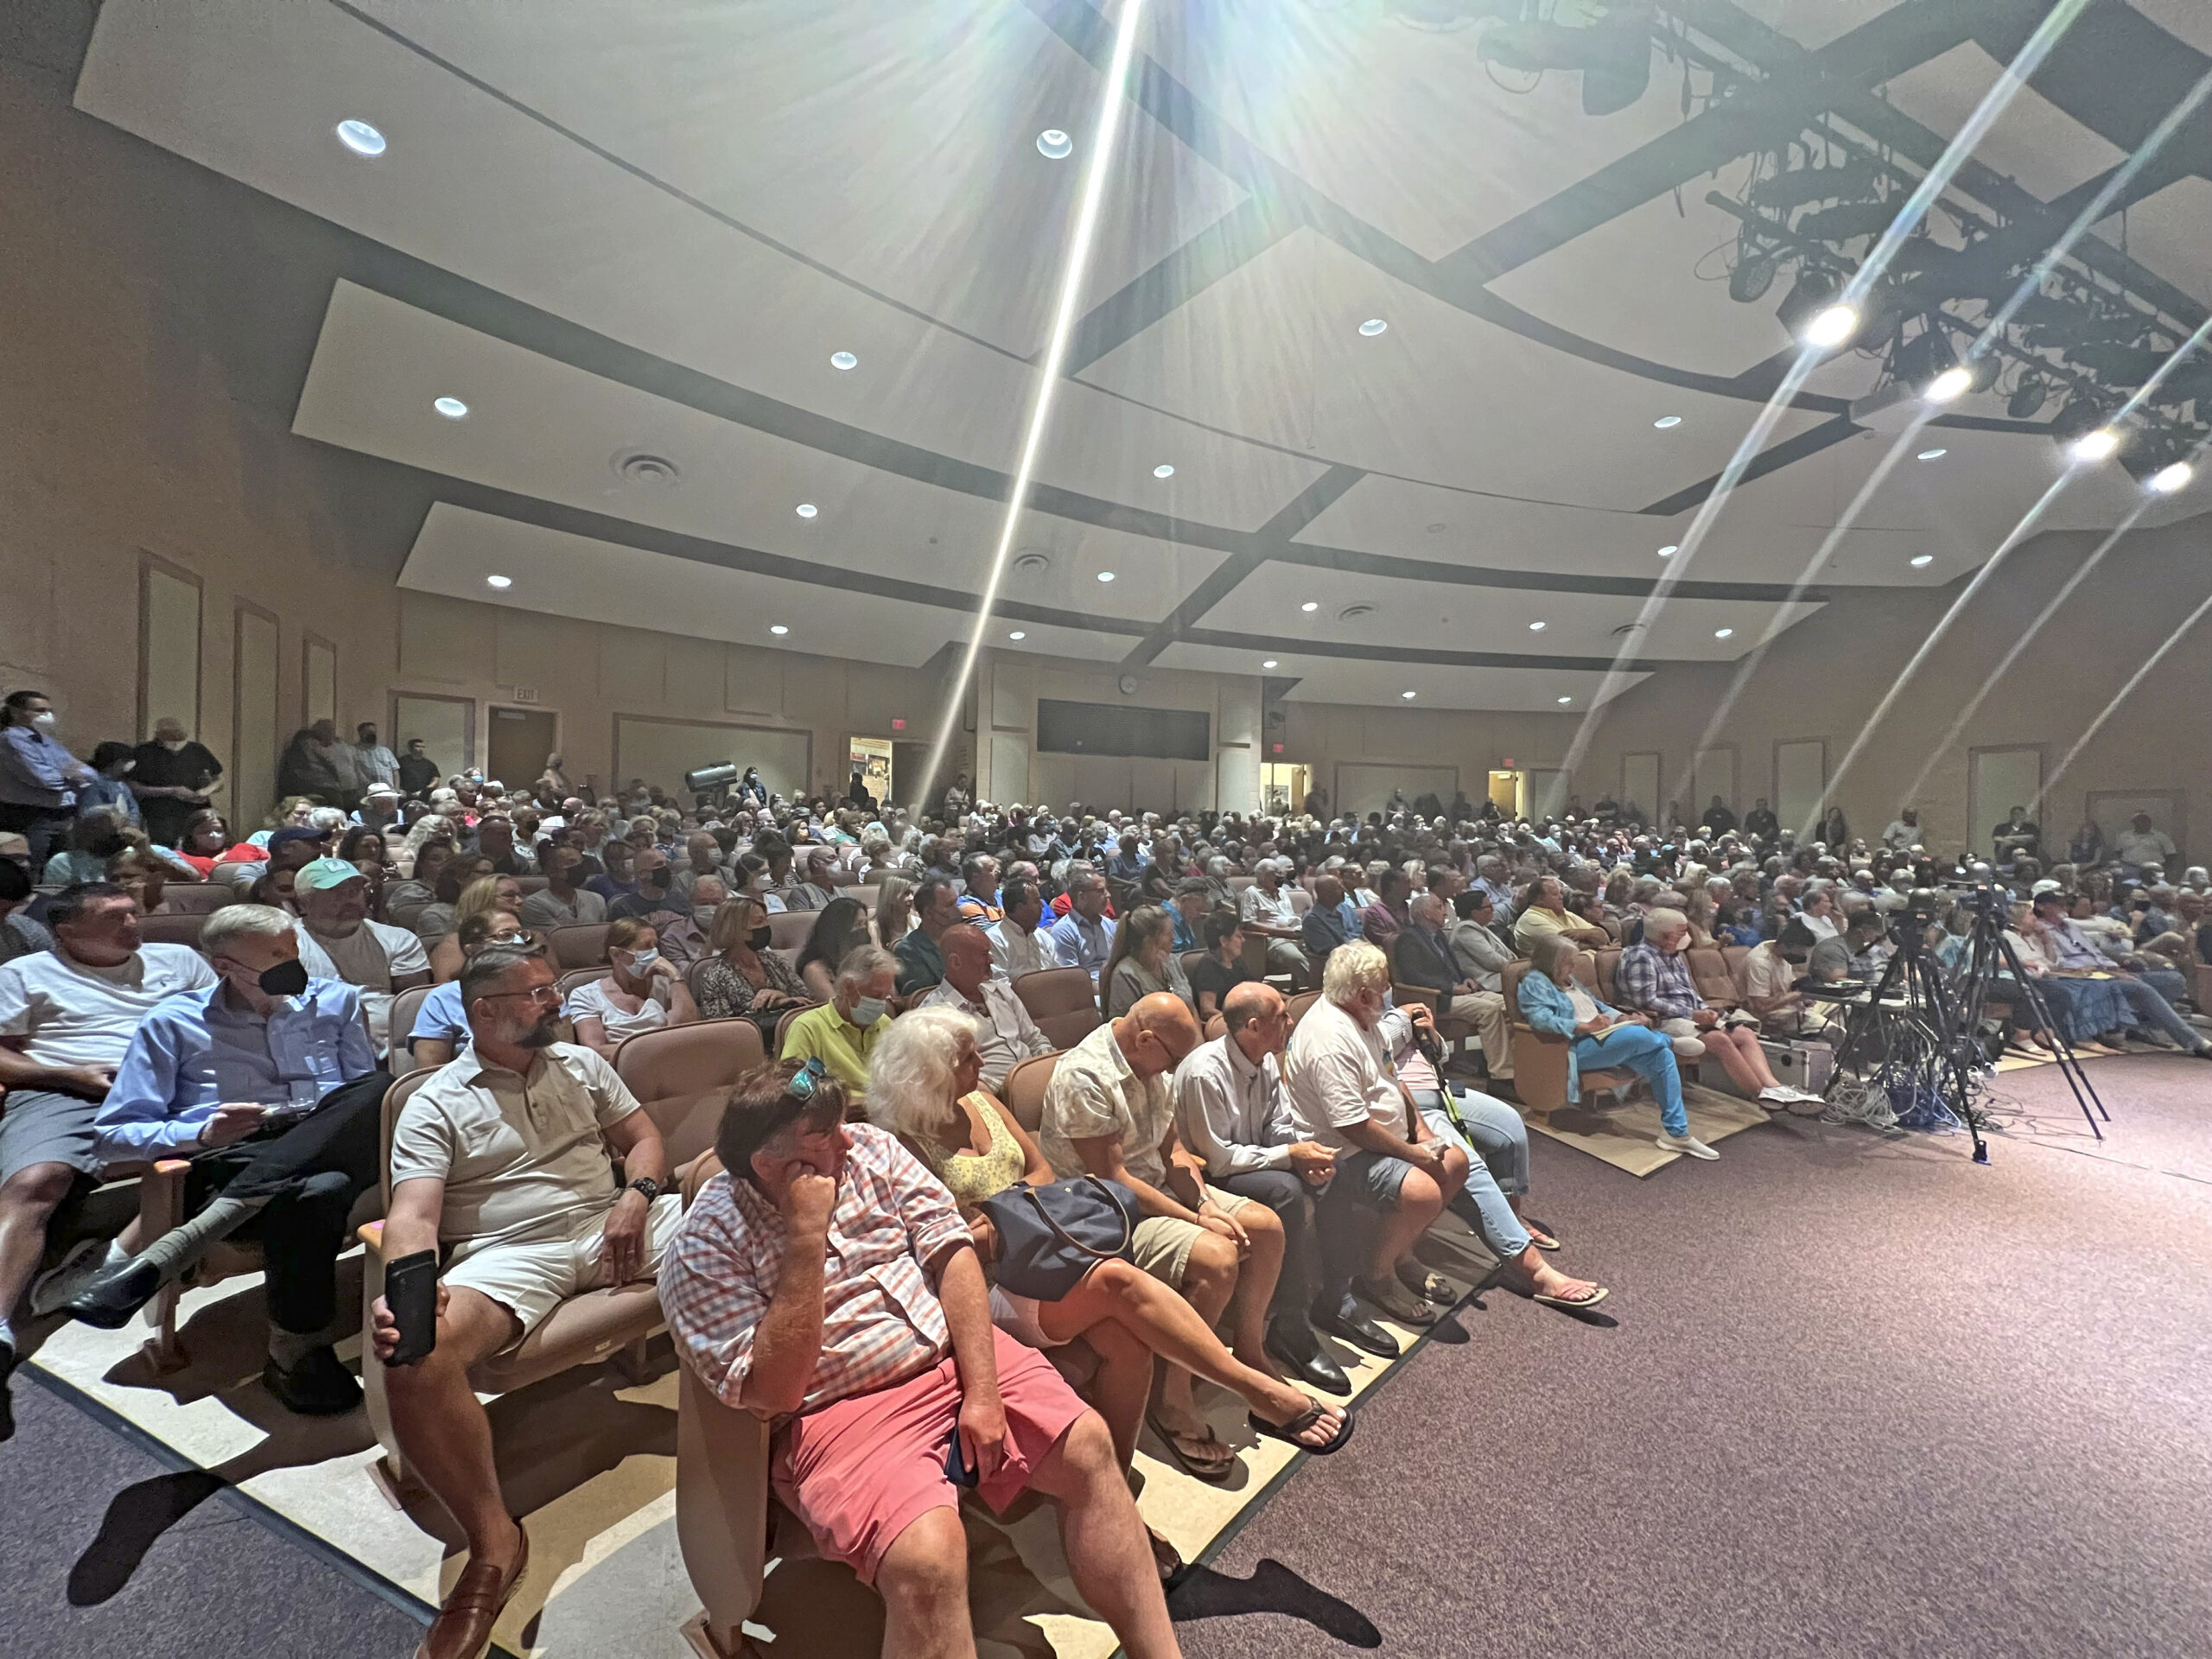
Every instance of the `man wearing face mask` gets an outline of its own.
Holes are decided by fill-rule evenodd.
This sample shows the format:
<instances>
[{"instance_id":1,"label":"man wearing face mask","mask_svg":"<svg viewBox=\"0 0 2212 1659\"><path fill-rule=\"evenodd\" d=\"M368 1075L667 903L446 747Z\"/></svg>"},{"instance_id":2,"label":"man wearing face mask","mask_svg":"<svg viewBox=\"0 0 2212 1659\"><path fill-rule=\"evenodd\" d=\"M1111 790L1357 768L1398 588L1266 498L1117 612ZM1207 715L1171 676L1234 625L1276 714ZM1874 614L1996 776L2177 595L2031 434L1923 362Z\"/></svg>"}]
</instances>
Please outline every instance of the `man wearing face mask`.
<instances>
[{"instance_id":1,"label":"man wearing face mask","mask_svg":"<svg viewBox=\"0 0 2212 1659\"><path fill-rule=\"evenodd\" d=\"M503 1502L486 1413L467 1382L469 1368L515 1345L569 1297L651 1280L682 1222L682 1198L667 1191L671 1162L658 1131L609 1064L587 1048L555 1040L561 1005L553 969L538 956L493 946L472 956L458 980L470 1042L409 1099L394 1128L391 1157L391 1201L381 1245L385 1262L442 1251L433 1347L415 1364L391 1364L401 1332L383 1297L372 1305L372 1341L384 1372L392 1426L410 1464L445 1505L467 1538L469 1559L417 1652L432 1659L474 1659L527 1567L528 1539Z\"/></svg>"},{"instance_id":2,"label":"man wearing face mask","mask_svg":"<svg viewBox=\"0 0 2212 1659\"><path fill-rule=\"evenodd\" d=\"M878 1041L891 1022L891 1000L896 992L899 961L892 953L872 944L855 948L839 965L831 1001L796 1016L786 1031L779 1059L818 1059L856 1101L863 1100L870 1063Z\"/></svg>"},{"instance_id":3,"label":"man wearing face mask","mask_svg":"<svg viewBox=\"0 0 2212 1659\"><path fill-rule=\"evenodd\" d=\"M376 1064L356 988L332 979L312 979L302 963L294 918L272 907L241 904L210 913L200 944L220 980L213 989L170 996L142 1021L96 1118L101 1157L109 1163L188 1158L188 1221L123 1266L105 1272L67 1306L75 1317L106 1329L120 1329L162 1287L182 1275L217 1240L234 1234L261 1242L266 1255L265 1291L270 1325L264 1383L287 1409L307 1415L343 1414L359 1403L359 1386L336 1354L334 1262L347 1243L346 1220L356 1200L379 1180L380 1103L391 1076Z\"/></svg>"},{"instance_id":4,"label":"man wearing face mask","mask_svg":"<svg viewBox=\"0 0 2212 1659\"><path fill-rule=\"evenodd\" d=\"M637 853L635 860L639 892L611 904L609 912L611 920L628 917L645 921L655 930L662 953L681 975L704 950L704 933L694 925L691 903L674 884L674 871L666 853L652 845Z\"/></svg>"},{"instance_id":5,"label":"man wearing face mask","mask_svg":"<svg viewBox=\"0 0 2212 1659\"><path fill-rule=\"evenodd\" d=\"M182 721L166 716L156 721L153 739L139 745L131 753L134 764L129 774L130 787L137 798L147 834L158 845L176 847L193 817L209 804L224 771L220 763L205 747L190 739Z\"/></svg>"},{"instance_id":6,"label":"man wearing face mask","mask_svg":"<svg viewBox=\"0 0 2212 1659\"><path fill-rule=\"evenodd\" d=\"M372 1043L380 1055L387 1052L390 1010L397 994L430 982L431 964L419 938L410 929L367 920L368 885L357 866L334 857L311 861L296 874L295 889L302 935L301 956L312 976L341 980L359 988Z\"/></svg>"},{"instance_id":7,"label":"man wearing face mask","mask_svg":"<svg viewBox=\"0 0 2212 1659\"><path fill-rule=\"evenodd\" d=\"M20 689L0 701L0 830L24 835L29 844L30 868L41 871L75 817L76 790L94 781L95 773L53 738L58 719L45 693Z\"/></svg>"}]
</instances>

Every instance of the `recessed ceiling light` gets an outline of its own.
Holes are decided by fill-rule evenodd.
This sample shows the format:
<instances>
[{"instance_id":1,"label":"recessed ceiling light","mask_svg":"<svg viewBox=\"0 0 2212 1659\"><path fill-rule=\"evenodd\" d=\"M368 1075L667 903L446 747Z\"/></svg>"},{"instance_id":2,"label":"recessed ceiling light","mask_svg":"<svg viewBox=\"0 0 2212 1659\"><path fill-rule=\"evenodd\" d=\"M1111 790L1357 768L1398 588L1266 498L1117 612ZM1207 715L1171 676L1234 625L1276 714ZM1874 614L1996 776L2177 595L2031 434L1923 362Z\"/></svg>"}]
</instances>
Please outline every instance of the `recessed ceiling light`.
<instances>
[{"instance_id":1,"label":"recessed ceiling light","mask_svg":"<svg viewBox=\"0 0 2212 1659\"><path fill-rule=\"evenodd\" d=\"M1909 562L1910 566L1916 569L1924 568L1933 563L1933 555L1923 554L1914 556Z\"/></svg>"},{"instance_id":2,"label":"recessed ceiling light","mask_svg":"<svg viewBox=\"0 0 2212 1659\"><path fill-rule=\"evenodd\" d=\"M486 576L486 584L496 589L505 589L512 586L512 578L505 575L494 574Z\"/></svg>"},{"instance_id":3,"label":"recessed ceiling light","mask_svg":"<svg viewBox=\"0 0 2212 1659\"><path fill-rule=\"evenodd\" d=\"M1096 580L1101 582L1112 582L1116 578L1116 573L1109 570L1097 572Z\"/></svg>"},{"instance_id":4,"label":"recessed ceiling light","mask_svg":"<svg viewBox=\"0 0 2212 1659\"><path fill-rule=\"evenodd\" d=\"M1539 620L1531 622L1528 625L1529 631L1535 632L1544 631L1548 625L1545 621Z\"/></svg>"},{"instance_id":5,"label":"recessed ceiling light","mask_svg":"<svg viewBox=\"0 0 2212 1659\"><path fill-rule=\"evenodd\" d=\"M448 396L436 397L433 403L434 410L446 418L455 420L465 418L469 413L468 405L461 399Z\"/></svg>"},{"instance_id":6,"label":"recessed ceiling light","mask_svg":"<svg viewBox=\"0 0 2212 1659\"><path fill-rule=\"evenodd\" d=\"M1923 396L1929 401L1937 403L1948 403L1963 395L1972 386L1973 372L1965 366L1955 365L1937 374L1929 384Z\"/></svg>"},{"instance_id":7,"label":"recessed ceiling light","mask_svg":"<svg viewBox=\"0 0 2212 1659\"><path fill-rule=\"evenodd\" d=\"M1262 664L1263 668L1273 669L1278 666L1278 659L1264 659Z\"/></svg>"},{"instance_id":8,"label":"recessed ceiling light","mask_svg":"<svg viewBox=\"0 0 2212 1659\"><path fill-rule=\"evenodd\" d=\"M1382 334L1386 332L1389 326L1384 319L1376 317L1365 320L1358 327L1358 333L1363 336L1372 338Z\"/></svg>"},{"instance_id":9,"label":"recessed ceiling light","mask_svg":"<svg viewBox=\"0 0 2212 1659\"><path fill-rule=\"evenodd\" d=\"M1563 705L1571 702L1572 697L1568 696L1562 696L1555 699L1557 702Z\"/></svg>"},{"instance_id":10,"label":"recessed ceiling light","mask_svg":"<svg viewBox=\"0 0 2212 1659\"><path fill-rule=\"evenodd\" d=\"M1411 700L1416 697L1417 694L1415 690L1408 690L1402 693L1402 699Z\"/></svg>"},{"instance_id":11,"label":"recessed ceiling light","mask_svg":"<svg viewBox=\"0 0 2212 1659\"><path fill-rule=\"evenodd\" d=\"M790 630L786 625L771 625L769 631L772 635L781 636L787 635Z\"/></svg>"},{"instance_id":12,"label":"recessed ceiling light","mask_svg":"<svg viewBox=\"0 0 2212 1659\"><path fill-rule=\"evenodd\" d=\"M1917 453L1916 460L1924 462L1930 461L1943 457L1948 452L1947 448L1939 447Z\"/></svg>"},{"instance_id":13,"label":"recessed ceiling light","mask_svg":"<svg viewBox=\"0 0 2212 1659\"><path fill-rule=\"evenodd\" d=\"M2071 449L2075 459L2084 461L2098 461L2107 458L2115 453L2120 446L2120 435L2112 429L2107 427L2091 431L2076 441Z\"/></svg>"},{"instance_id":14,"label":"recessed ceiling light","mask_svg":"<svg viewBox=\"0 0 2212 1659\"><path fill-rule=\"evenodd\" d=\"M1049 128L1041 131L1036 141L1036 146L1039 152L1049 159L1064 159L1071 153L1072 142L1069 134L1058 129Z\"/></svg>"},{"instance_id":15,"label":"recessed ceiling light","mask_svg":"<svg viewBox=\"0 0 2212 1659\"><path fill-rule=\"evenodd\" d=\"M1154 467L1154 477L1163 480L1173 476L1175 471L1174 466L1168 463L1162 463Z\"/></svg>"},{"instance_id":16,"label":"recessed ceiling light","mask_svg":"<svg viewBox=\"0 0 2212 1659\"><path fill-rule=\"evenodd\" d=\"M1428 533L1434 534L1443 533L1448 527L1446 523L1439 521L1430 523L1427 527Z\"/></svg>"},{"instance_id":17,"label":"recessed ceiling light","mask_svg":"<svg viewBox=\"0 0 2212 1659\"><path fill-rule=\"evenodd\" d=\"M1309 601L1301 603L1300 608L1302 612L1312 613L1319 609L1318 601Z\"/></svg>"},{"instance_id":18,"label":"recessed ceiling light","mask_svg":"<svg viewBox=\"0 0 2212 1659\"><path fill-rule=\"evenodd\" d=\"M1731 627L1723 627L1714 631L1714 638L1721 639L1725 639L1732 636L1734 630Z\"/></svg>"},{"instance_id":19,"label":"recessed ceiling light","mask_svg":"<svg viewBox=\"0 0 2212 1659\"><path fill-rule=\"evenodd\" d=\"M1026 631L1019 630L1009 631L1007 637L1010 640L1019 641L1026 639Z\"/></svg>"},{"instance_id":20,"label":"recessed ceiling light","mask_svg":"<svg viewBox=\"0 0 2212 1659\"><path fill-rule=\"evenodd\" d=\"M1842 345L1851 338L1859 327L1859 315L1856 308L1847 303L1838 302L1827 306L1813 315L1803 329L1802 337L1808 345L1826 348Z\"/></svg>"},{"instance_id":21,"label":"recessed ceiling light","mask_svg":"<svg viewBox=\"0 0 2212 1659\"><path fill-rule=\"evenodd\" d=\"M366 157L375 157L384 153L388 145L384 135L369 123L355 118L349 118L338 123L335 131L341 143L355 153Z\"/></svg>"},{"instance_id":22,"label":"recessed ceiling light","mask_svg":"<svg viewBox=\"0 0 2212 1659\"><path fill-rule=\"evenodd\" d=\"M797 514L803 518L810 519L817 516L819 511L817 505L811 503L800 503L796 508Z\"/></svg>"},{"instance_id":23,"label":"recessed ceiling light","mask_svg":"<svg viewBox=\"0 0 2212 1659\"><path fill-rule=\"evenodd\" d=\"M1661 547L1657 550L1657 556L1665 557L1670 556L1679 551L1679 544L1668 544Z\"/></svg>"},{"instance_id":24,"label":"recessed ceiling light","mask_svg":"<svg viewBox=\"0 0 2212 1659\"><path fill-rule=\"evenodd\" d=\"M1658 418L1652 423L1656 429L1669 429L1681 424L1682 417L1676 415L1669 415Z\"/></svg>"},{"instance_id":25,"label":"recessed ceiling light","mask_svg":"<svg viewBox=\"0 0 2212 1659\"><path fill-rule=\"evenodd\" d=\"M852 370L857 366L857 356L849 351L840 350L832 353L830 360L833 367L841 372Z\"/></svg>"},{"instance_id":26,"label":"recessed ceiling light","mask_svg":"<svg viewBox=\"0 0 2212 1659\"><path fill-rule=\"evenodd\" d=\"M2148 480L2149 488L2161 493L2172 493L2184 487L2193 476L2193 468L2188 461L2176 461L2163 468Z\"/></svg>"}]
</instances>

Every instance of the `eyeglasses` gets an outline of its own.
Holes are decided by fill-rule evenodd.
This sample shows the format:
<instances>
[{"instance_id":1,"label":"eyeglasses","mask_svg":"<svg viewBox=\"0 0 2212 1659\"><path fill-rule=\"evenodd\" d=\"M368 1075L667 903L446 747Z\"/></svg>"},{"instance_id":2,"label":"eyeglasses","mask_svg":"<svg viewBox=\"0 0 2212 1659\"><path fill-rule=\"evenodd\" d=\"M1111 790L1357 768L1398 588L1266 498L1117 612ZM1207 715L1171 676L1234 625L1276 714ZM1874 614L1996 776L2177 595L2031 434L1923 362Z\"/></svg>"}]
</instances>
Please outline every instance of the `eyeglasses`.
<instances>
[{"instance_id":1,"label":"eyeglasses","mask_svg":"<svg viewBox=\"0 0 2212 1659\"><path fill-rule=\"evenodd\" d=\"M500 993L486 993L478 1000L500 1000L516 998L524 998L537 1002L550 998L556 1004L561 1001L561 994L557 984L539 986L526 990Z\"/></svg>"}]
</instances>

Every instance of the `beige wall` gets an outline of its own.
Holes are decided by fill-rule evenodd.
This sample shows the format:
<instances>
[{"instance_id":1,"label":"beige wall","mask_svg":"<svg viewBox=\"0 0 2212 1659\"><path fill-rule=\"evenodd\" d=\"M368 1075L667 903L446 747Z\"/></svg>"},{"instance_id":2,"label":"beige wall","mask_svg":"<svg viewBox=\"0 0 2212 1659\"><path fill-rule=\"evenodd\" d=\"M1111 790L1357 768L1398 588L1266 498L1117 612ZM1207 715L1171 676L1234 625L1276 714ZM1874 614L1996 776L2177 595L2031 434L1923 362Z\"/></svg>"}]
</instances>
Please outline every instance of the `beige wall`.
<instances>
[{"instance_id":1,"label":"beige wall","mask_svg":"<svg viewBox=\"0 0 2212 1659\"><path fill-rule=\"evenodd\" d=\"M1557 767L1565 754L1577 723L1571 717L1552 715L1336 705L1292 701L1283 703L1284 728L1268 742L1265 760L1307 765L1317 786L1327 790L1332 804L1338 798L1337 766L1340 762L1453 767L1458 772L1458 785L1478 807L1484 799L1488 772L1511 762L1516 769ZM1283 744L1282 754L1271 752L1276 741Z\"/></svg>"},{"instance_id":2,"label":"beige wall","mask_svg":"<svg viewBox=\"0 0 2212 1659\"><path fill-rule=\"evenodd\" d=\"M2017 640L2102 537L2069 532L2037 537L2013 551L1955 620L1839 785L1834 776L1849 746L1965 584L1938 589L1861 590L1837 600L1779 639L1736 700L1714 742L1736 747L1737 812L1762 795L1773 799L1776 744L1794 740L1824 739L1831 786L1855 834L1873 838L1898 810L1916 772L1934 757L1916 800L1929 844L1951 851L1967 842L1969 752L1979 747L2041 746L2045 781L2097 714L2212 588L2212 516L2161 530L2133 533L2113 548L1997 684L1956 740L1937 754L1935 746ZM2182 639L2052 789L2041 815L2047 836L2064 836L2079 823L2091 791L2180 792L2188 823L2163 825L2201 862L2212 842L2212 800L2205 793L2212 757L2212 620ZM1692 804L1683 783L1700 737L1735 672L1732 664L1664 669L1610 704L1575 779L1586 802L1620 787L1622 755L1640 750L1661 753L1662 791ZM1970 829L1981 840L2009 801Z\"/></svg>"}]
</instances>

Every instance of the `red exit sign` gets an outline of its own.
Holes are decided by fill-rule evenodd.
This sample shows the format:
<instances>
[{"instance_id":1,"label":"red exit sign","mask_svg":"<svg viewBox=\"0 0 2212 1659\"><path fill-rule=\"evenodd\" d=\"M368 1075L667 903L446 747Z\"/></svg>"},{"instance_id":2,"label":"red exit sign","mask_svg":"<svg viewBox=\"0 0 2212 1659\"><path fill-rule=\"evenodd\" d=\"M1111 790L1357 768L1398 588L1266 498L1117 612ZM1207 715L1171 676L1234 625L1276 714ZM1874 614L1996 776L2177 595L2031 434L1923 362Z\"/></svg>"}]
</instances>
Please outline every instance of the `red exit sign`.
<instances>
[{"instance_id":1,"label":"red exit sign","mask_svg":"<svg viewBox=\"0 0 2212 1659\"><path fill-rule=\"evenodd\" d=\"M903 718L893 718L891 721L892 729L895 731L901 731L905 729L906 722Z\"/></svg>"}]
</instances>

